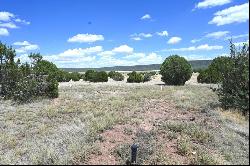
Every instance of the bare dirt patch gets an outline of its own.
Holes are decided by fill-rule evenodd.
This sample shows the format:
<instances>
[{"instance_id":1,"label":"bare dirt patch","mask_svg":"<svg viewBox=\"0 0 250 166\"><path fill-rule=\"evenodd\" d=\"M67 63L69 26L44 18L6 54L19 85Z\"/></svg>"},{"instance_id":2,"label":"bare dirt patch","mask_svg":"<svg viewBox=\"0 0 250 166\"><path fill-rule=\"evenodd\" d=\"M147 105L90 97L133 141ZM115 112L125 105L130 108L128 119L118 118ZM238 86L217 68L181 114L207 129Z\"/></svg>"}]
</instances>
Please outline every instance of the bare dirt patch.
<instances>
[{"instance_id":1,"label":"bare dirt patch","mask_svg":"<svg viewBox=\"0 0 250 166\"><path fill-rule=\"evenodd\" d=\"M175 116L180 115L180 111L175 108L174 104L164 101L148 100L143 103L143 107L138 111L134 112L134 115L129 118L131 118L129 123L125 125L116 125L110 130L108 130L100 134L102 141L98 141L97 144L101 152L97 155L91 155L89 160L88 160L87 164L110 164L112 165L125 163L124 159L119 158L116 153L112 152L115 148L123 145L127 145L126 152L123 152L129 154L130 148L128 145L132 145L133 143L137 143L136 140L138 140L138 133L148 133L155 132L158 126L157 125L166 120L170 119L174 119L176 118L184 120L184 119L188 120L190 119L189 114L184 114L180 117ZM178 161L183 164L187 163L187 160L182 156L177 154L176 144L176 140L170 141L166 139L166 135L158 133L154 138L156 142L155 147L162 146L162 153L167 156L174 160ZM132 130L130 134L126 134L126 132L122 132L128 130ZM148 148L142 146L151 146L149 145L139 145L143 149ZM137 124L132 123L139 118L142 121L137 121ZM150 162L145 160L145 163Z\"/></svg>"}]
</instances>

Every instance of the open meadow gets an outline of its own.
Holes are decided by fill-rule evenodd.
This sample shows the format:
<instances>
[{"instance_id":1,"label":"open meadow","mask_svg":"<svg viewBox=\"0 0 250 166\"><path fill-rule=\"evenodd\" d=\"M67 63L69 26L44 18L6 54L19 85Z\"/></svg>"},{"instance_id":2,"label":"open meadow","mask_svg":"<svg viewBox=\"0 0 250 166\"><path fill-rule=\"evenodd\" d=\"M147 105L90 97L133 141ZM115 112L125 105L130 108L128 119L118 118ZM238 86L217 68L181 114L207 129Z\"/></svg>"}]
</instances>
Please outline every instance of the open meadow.
<instances>
[{"instance_id":1,"label":"open meadow","mask_svg":"<svg viewBox=\"0 0 250 166\"><path fill-rule=\"evenodd\" d=\"M138 164L249 164L249 120L235 112L223 111L220 107L217 96L211 89L214 85L196 83L197 74L193 74L192 78L183 86L165 86L160 80L160 75L154 76L153 80L146 83L137 83L115 82L111 80L105 83L91 83L83 81L59 83L59 97L55 99L46 99L36 100L31 103L18 105L10 101L0 100L0 164L126 164L130 159L130 146L134 143L139 144L138 155Z\"/></svg>"}]
</instances>

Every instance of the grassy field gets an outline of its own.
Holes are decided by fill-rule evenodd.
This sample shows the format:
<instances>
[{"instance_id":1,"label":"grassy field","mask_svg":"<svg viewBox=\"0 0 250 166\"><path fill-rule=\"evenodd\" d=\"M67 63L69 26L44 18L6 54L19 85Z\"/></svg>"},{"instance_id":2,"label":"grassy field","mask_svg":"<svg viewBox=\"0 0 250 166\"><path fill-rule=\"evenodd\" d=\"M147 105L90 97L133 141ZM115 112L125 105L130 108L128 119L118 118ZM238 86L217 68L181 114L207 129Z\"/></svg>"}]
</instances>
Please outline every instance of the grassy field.
<instances>
[{"instance_id":1,"label":"grassy field","mask_svg":"<svg viewBox=\"0 0 250 166\"><path fill-rule=\"evenodd\" d=\"M61 83L59 87L59 98L52 100L43 99L29 104L16 105L8 101L0 100L0 164L124 164L129 161L131 144L135 143L139 144L138 159L138 164L249 164L249 121L234 110L233 112L224 111L220 108L216 94L207 85L189 84L182 86L165 86L154 82L148 83L130 84L122 82L118 83L111 82L105 83L97 83L77 82L75 83Z\"/></svg>"}]
</instances>

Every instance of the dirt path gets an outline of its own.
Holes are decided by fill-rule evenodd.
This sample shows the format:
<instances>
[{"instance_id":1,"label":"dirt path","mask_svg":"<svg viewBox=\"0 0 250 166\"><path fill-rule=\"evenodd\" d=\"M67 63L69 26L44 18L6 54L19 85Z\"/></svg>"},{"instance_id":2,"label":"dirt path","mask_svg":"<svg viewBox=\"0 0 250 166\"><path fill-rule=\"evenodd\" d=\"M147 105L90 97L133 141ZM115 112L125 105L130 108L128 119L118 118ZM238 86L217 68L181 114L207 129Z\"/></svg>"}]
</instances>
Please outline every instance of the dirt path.
<instances>
[{"instance_id":1,"label":"dirt path","mask_svg":"<svg viewBox=\"0 0 250 166\"><path fill-rule=\"evenodd\" d=\"M101 141L97 141L96 143L99 148L98 154L91 154L87 163L93 165L107 165L105 164L112 165L122 164L114 153L115 148L121 145L131 145L137 141L138 133L142 132L145 133L150 133L156 129L158 124L164 121L174 119L179 119L183 121L188 121L192 118L192 114L187 112L184 113L176 110L174 105L165 101L150 100L146 102L144 106L138 111L131 115L129 123L125 124L119 124L114 126L113 128L102 133L100 135L102 139ZM181 160L181 163L186 163L185 158L180 155L176 154L176 141L167 142L164 134L158 133L155 138L155 142L157 139L157 144L161 144L164 149L164 153L173 158L178 158L178 160ZM128 148L126 153L130 153L130 148Z\"/></svg>"}]
</instances>

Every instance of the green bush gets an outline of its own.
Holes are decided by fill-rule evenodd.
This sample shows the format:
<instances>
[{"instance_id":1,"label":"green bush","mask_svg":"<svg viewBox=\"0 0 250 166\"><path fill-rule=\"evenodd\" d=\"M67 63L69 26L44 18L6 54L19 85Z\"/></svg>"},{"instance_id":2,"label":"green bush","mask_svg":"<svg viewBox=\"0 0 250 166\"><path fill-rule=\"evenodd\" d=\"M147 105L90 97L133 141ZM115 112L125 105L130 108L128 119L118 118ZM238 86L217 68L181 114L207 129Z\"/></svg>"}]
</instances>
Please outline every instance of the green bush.
<instances>
[{"instance_id":1,"label":"green bush","mask_svg":"<svg viewBox=\"0 0 250 166\"><path fill-rule=\"evenodd\" d=\"M150 81L152 76L151 73L145 73L143 76L143 82L146 82Z\"/></svg>"},{"instance_id":2,"label":"green bush","mask_svg":"<svg viewBox=\"0 0 250 166\"><path fill-rule=\"evenodd\" d=\"M108 82L108 74L104 71L99 71L101 72L96 72L97 74L96 75L96 79L97 81L95 82Z\"/></svg>"},{"instance_id":3,"label":"green bush","mask_svg":"<svg viewBox=\"0 0 250 166\"><path fill-rule=\"evenodd\" d=\"M113 77L112 79L116 81L123 81L124 80L124 76L120 73L116 73Z\"/></svg>"},{"instance_id":4,"label":"green bush","mask_svg":"<svg viewBox=\"0 0 250 166\"><path fill-rule=\"evenodd\" d=\"M98 71L88 70L85 74L85 80L92 82L107 82L108 80L108 74L104 71L96 72Z\"/></svg>"},{"instance_id":5,"label":"green bush","mask_svg":"<svg viewBox=\"0 0 250 166\"><path fill-rule=\"evenodd\" d=\"M108 77L113 78L116 73L115 71L111 71L108 73Z\"/></svg>"},{"instance_id":6,"label":"green bush","mask_svg":"<svg viewBox=\"0 0 250 166\"><path fill-rule=\"evenodd\" d=\"M143 82L143 75L134 71L133 72L128 74L129 78L128 76L127 82L130 83L138 83Z\"/></svg>"},{"instance_id":7,"label":"green bush","mask_svg":"<svg viewBox=\"0 0 250 166\"><path fill-rule=\"evenodd\" d=\"M14 92L13 97L14 100L20 103L28 102L33 100L38 97L48 97L48 95L46 95L46 90L48 86L48 81L46 81L46 78L47 76L31 74L31 75L22 78L17 82L16 87L13 91Z\"/></svg>"},{"instance_id":8,"label":"green bush","mask_svg":"<svg viewBox=\"0 0 250 166\"><path fill-rule=\"evenodd\" d=\"M20 102L20 103L23 102L28 102L32 100L36 93L37 86L38 84L36 80L35 79L27 78L23 78L22 80L21 78L17 84L15 89L12 90L14 91L13 98L14 100ZM38 91L37 94L39 93Z\"/></svg>"},{"instance_id":9,"label":"green bush","mask_svg":"<svg viewBox=\"0 0 250 166\"><path fill-rule=\"evenodd\" d=\"M50 75L54 77L55 77L59 70L56 65L51 62L48 62L50 61L40 59L39 62L38 60L36 64L35 62L33 69L35 73L42 75ZM35 58L34 57L30 55L31 58Z\"/></svg>"},{"instance_id":10,"label":"green bush","mask_svg":"<svg viewBox=\"0 0 250 166\"><path fill-rule=\"evenodd\" d=\"M193 72L196 73L200 73L207 69L208 68L196 68L198 69L193 69Z\"/></svg>"},{"instance_id":11,"label":"green bush","mask_svg":"<svg viewBox=\"0 0 250 166\"><path fill-rule=\"evenodd\" d=\"M124 76L120 73L118 72L113 71L109 72L108 76L114 80L117 81L123 81L124 80Z\"/></svg>"},{"instance_id":12,"label":"green bush","mask_svg":"<svg viewBox=\"0 0 250 166\"><path fill-rule=\"evenodd\" d=\"M28 102L39 97L47 97L54 98L58 96L58 84L55 78L56 74L59 70L53 63L43 60L41 54L30 54L29 56L33 64L26 63L21 65L20 60L15 61L16 54L14 49L5 45L0 42L0 96L6 99L12 99L18 102Z\"/></svg>"},{"instance_id":13,"label":"green bush","mask_svg":"<svg viewBox=\"0 0 250 166\"><path fill-rule=\"evenodd\" d=\"M55 75L55 79L59 82L69 82L71 80L70 73L62 70L59 70Z\"/></svg>"},{"instance_id":14,"label":"green bush","mask_svg":"<svg viewBox=\"0 0 250 166\"><path fill-rule=\"evenodd\" d=\"M52 98L57 98L59 94L58 91L58 84L57 80L49 76L47 79L48 84L45 90L45 93L47 97Z\"/></svg>"},{"instance_id":15,"label":"green bush","mask_svg":"<svg viewBox=\"0 0 250 166\"><path fill-rule=\"evenodd\" d=\"M227 73L227 72L232 66L232 62L231 58L227 57L216 57L209 66L208 69L201 71L200 72L199 76L197 77L197 81L200 83L220 83L222 81L223 77L223 73Z\"/></svg>"},{"instance_id":16,"label":"green bush","mask_svg":"<svg viewBox=\"0 0 250 166\"><path fill-rule=\"evenodd\" d=\"M230 55L231 63L230 67L227 68L227 70L223 70L222 76L221 87L216 90L219 96L219 100L224 108L226 109L231 108L235 108L241 110L242 110L245 115L249 114L249 45L245 45L239 50L237 50L235 46L231 41L230 51L231 49Z\"/></svg>"},{"instance_id":17,"label":"green bush","mask_svg":"<svg viewBox=\"0 0 250 166\"><path fill-rule=\"evenodd\" d=\"M91 81L89 80L94 79L92 78L95 72L94 70L87 70L85 73L85 80L87 81Z\"/></svg>"},{"instance_id":18,"label":"green bush","mask_svg":"<svg viewBox=\"0 0 250 166\"><path fill-rule=\"evenodd\" d=\"M177 55L174 55L167 58L166 59L163 63L160 68L160 73L162 76L162 81L166 83L164 84L171 85L184 85L186 81L190 79L192 74L192 68L191 66L186 59Z\"/></svg>"},{"instance_id":19,"label":"green bush","mask_svg":"<svg viewBox=\"0 0 250 166\"><path fill-rule=\"evenodd\" d=\"M210 73L209 75L209 70L207 69L203 70L202 69L199 73L198 77L197 78L198 83L212 83L212 79Z\"/></svg>"},{"instance_id":20,"label":"green bush","mask_svg":"<svg viewBox=\"0 0 250 166\"><path fill-rule=\"evenodd\" d=\"M155 71L151 71L148 73L152 76L156 75L158 73Z\"/></svg>"},{"instance_id":21,"label":"green bush","mask_svg":"<svg viewBox=\"0 0 250 166\"><path fill-rule=\"evenodd\" d=\"M146 82L151 81L152 77L153 76L157 74L155 71L151 71L149 72L144 72L140 73L143 74L143 82Z\"/></svg>"},{"instance_id":22,"label":"green bush","mask_svg":"<svg viewBox=\"0 0 250 166\"><path fill-rule=\"evenodd\" d=\"M78 81L82 78L82 74L81 74L77 72L72 72L74 73L69 73L70 81L72 79L74 81Z\"/></svg>"}]
</instances>

